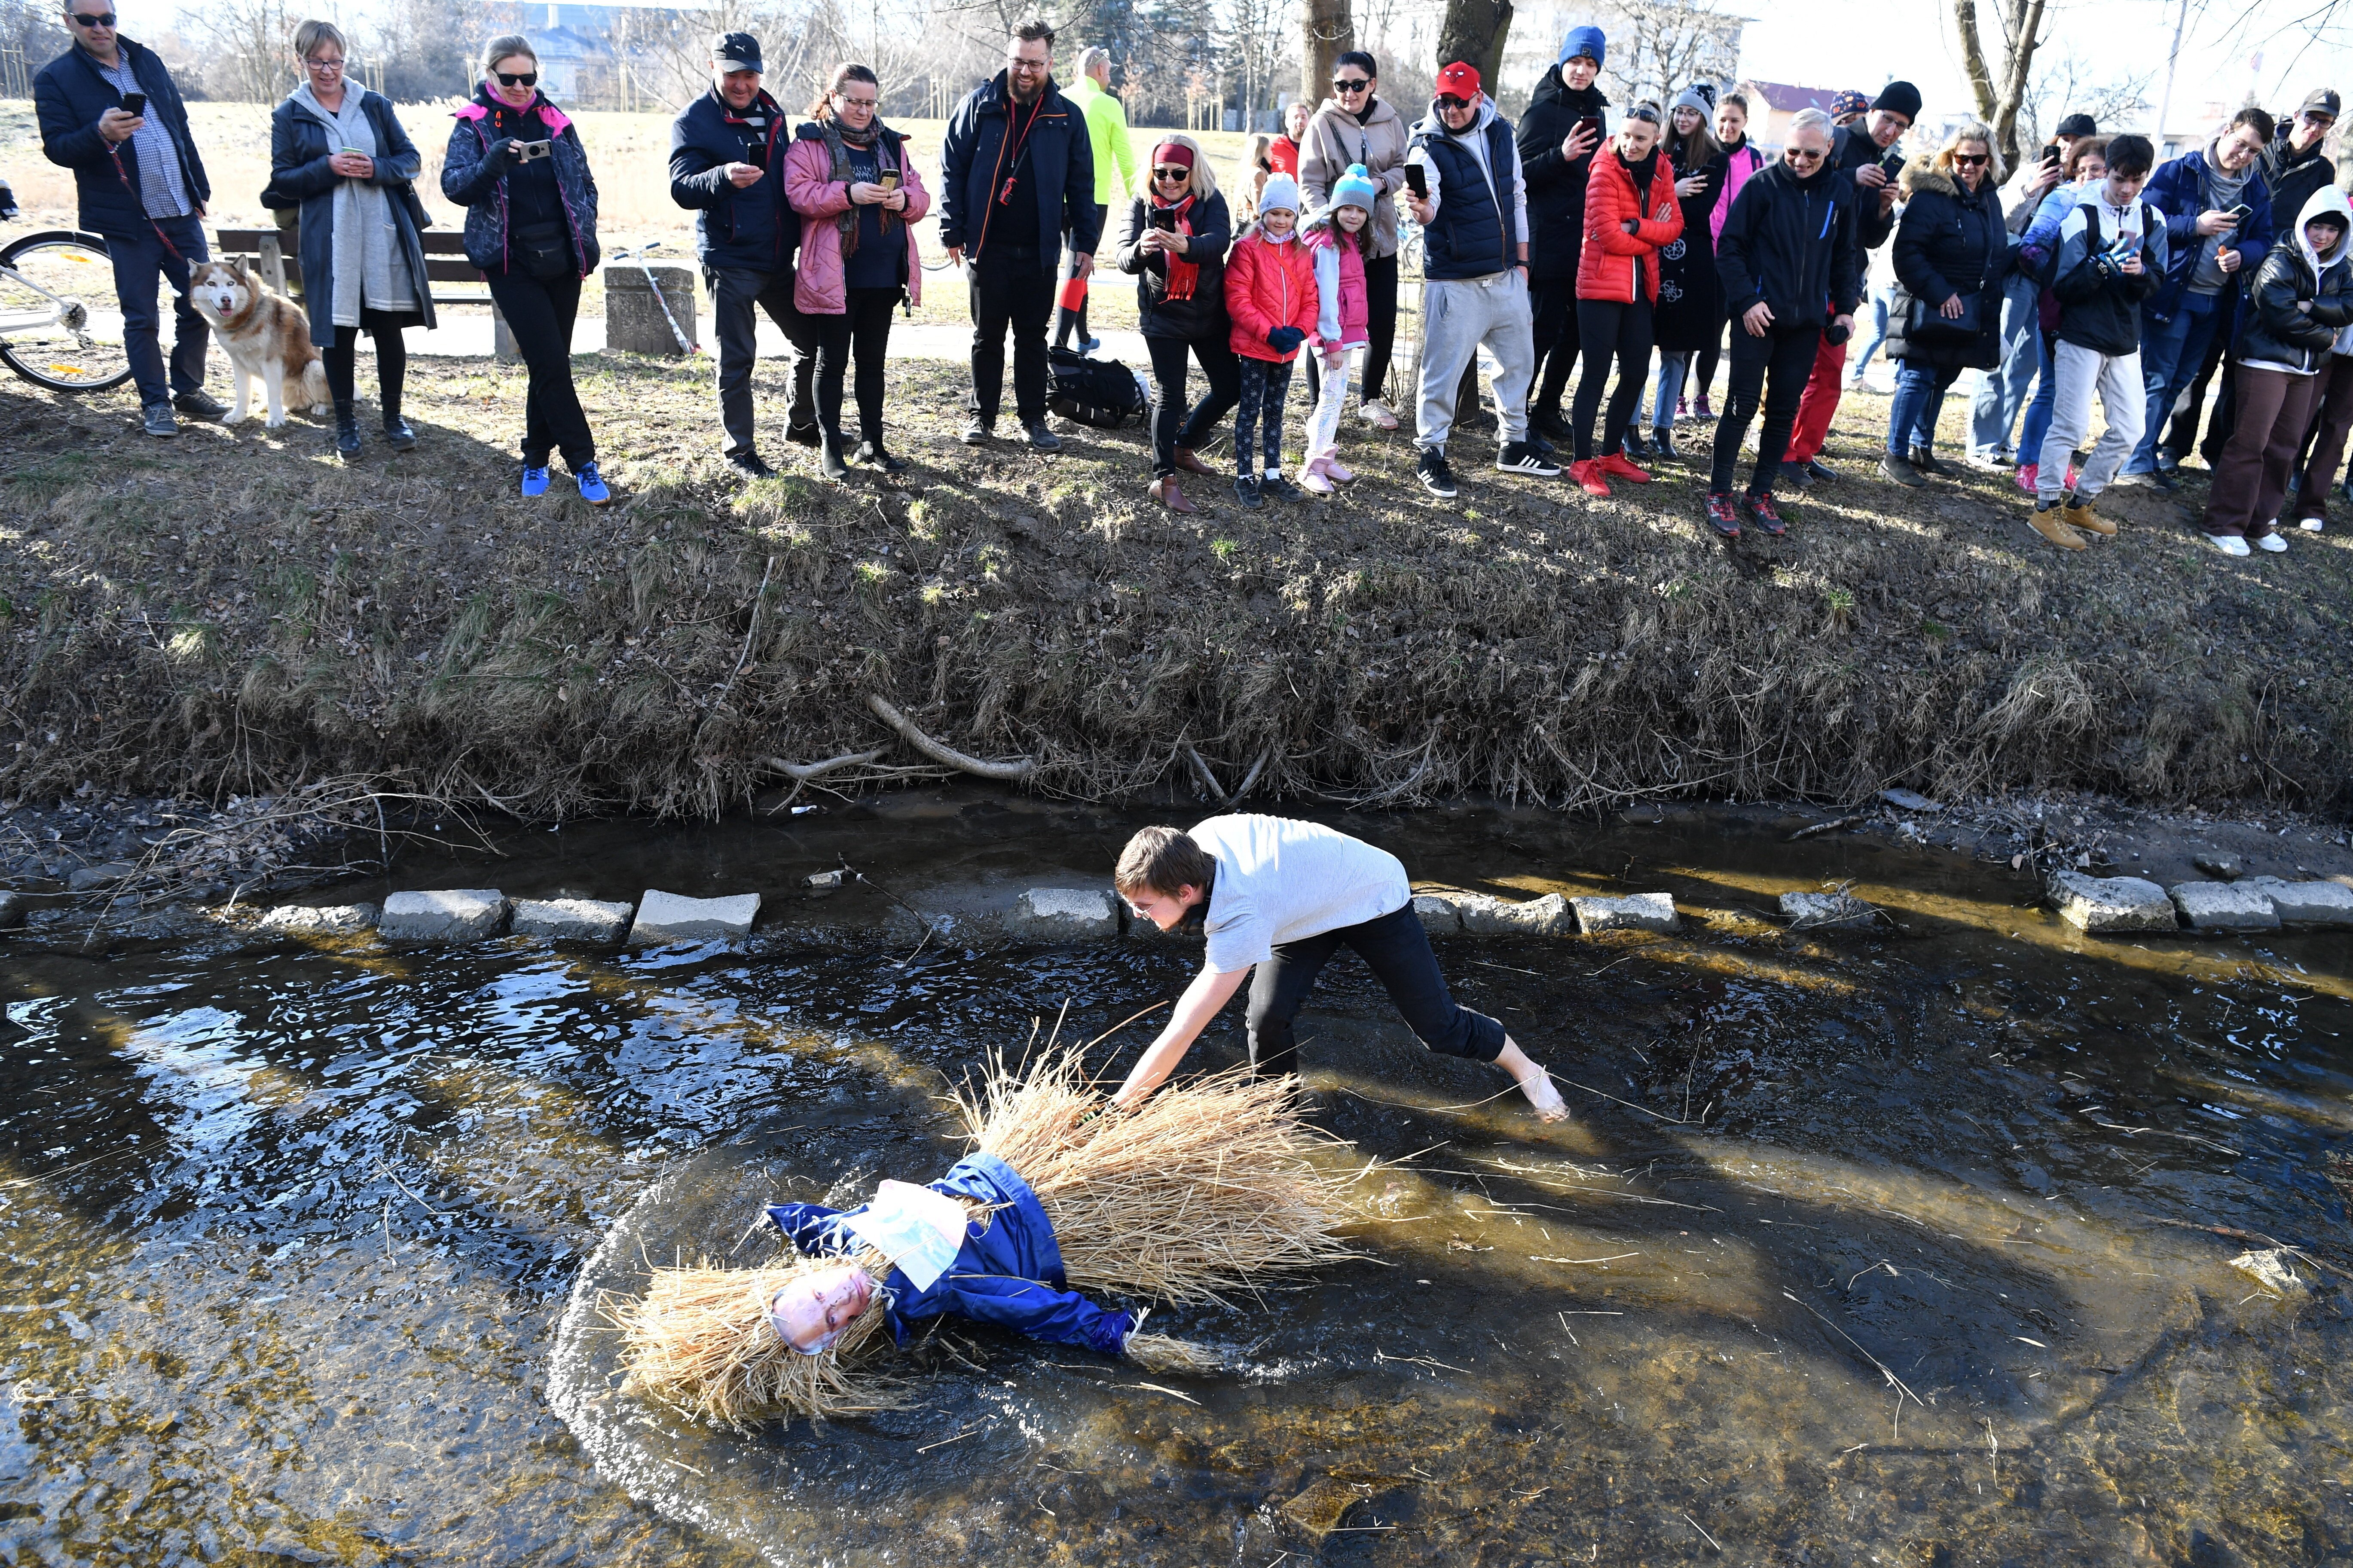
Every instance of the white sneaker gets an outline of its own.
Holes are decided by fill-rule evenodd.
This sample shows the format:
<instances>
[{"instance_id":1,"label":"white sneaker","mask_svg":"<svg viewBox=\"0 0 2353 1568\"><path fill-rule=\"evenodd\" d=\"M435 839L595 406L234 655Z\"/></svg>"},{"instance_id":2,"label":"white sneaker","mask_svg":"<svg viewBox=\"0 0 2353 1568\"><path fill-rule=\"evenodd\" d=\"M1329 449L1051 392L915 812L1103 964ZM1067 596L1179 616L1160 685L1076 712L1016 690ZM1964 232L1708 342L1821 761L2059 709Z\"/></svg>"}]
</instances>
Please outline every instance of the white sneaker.
<instances>
[{"instance_id":1,"label":"white sneaker","mask_svg":"<svg viewBox=\"0 0 2353 1568\"><path fill-rule=\"evenodd\" d=\"M2246 557L2252 553L2246 540L2239 536L2208 534L2207 539L2217 550L2227 556Z\"/></svg>"},{"instance_id":2,"label":"white sneaker","mask_svg":"<svg viewBox=\"0 0 2353 1568\"><path fill-rule=\"evenodd\" d=\"M1367 400L1359 406L1358 416L1362 421L1385 431L1394 431L1399 428L1399 418L1383 399Z\"/></svg>"},{"instance_id":3,"label":"white sneaker","mask_svg":"<svg viewBox=\"0 0 2353 1568\"><path fill-rule=\"evenodd\" d=\"M2303 531L2322 532L2325 525L2324 518L2316 517L2306 517L2299 521L2298 526Z\"/></svg>"},{"instance_id":4,"label":"white sneaker","mask_svg":"<svg viewBox=\"0 0 2353 1568\"><path fill-rule=\"evenodd\" d=\"M1971 450L1966 459L1969 467L1983 471L2006 474L2015 467L2014 462L2008 457L1998 451Z\"/></svg>"},{"instance_id":5,"label":"white sneaker","mask_svg":"<svg viewBox=\"0 0 2353 1568\"><path fill-rule=\"evenodd\" d=\"M2288 548L2287 539L2282 534L2273 531L2261 536L2253 542L2260 548L2268 552L2278 553L2286 552Z\"/></svg>"}]
</instances>

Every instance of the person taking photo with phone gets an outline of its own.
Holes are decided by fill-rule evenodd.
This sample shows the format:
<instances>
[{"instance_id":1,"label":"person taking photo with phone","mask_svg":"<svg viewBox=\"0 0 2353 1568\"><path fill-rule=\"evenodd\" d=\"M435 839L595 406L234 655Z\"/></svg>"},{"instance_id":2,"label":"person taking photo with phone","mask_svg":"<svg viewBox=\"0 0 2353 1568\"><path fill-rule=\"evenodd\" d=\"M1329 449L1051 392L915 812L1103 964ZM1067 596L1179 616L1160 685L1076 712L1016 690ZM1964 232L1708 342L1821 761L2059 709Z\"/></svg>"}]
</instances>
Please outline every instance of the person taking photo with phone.
<instances>
[{"instance_id":1,"label":"person taking photo with phone","mask_svg":"<svg viewBox=\"0 0 2353 1568\"><path fill-rule=\"evenodd\" d=\"M1154 147L1125 214L1114 254L1117 268L1136 278L1139 326L1151 363L1153 389L1148 416L1152 435L1154 478L1148 493L1169 512L1190 513L1199 510L1182 492L1179 472L1211 478L1218 472L1197 455L1240 398L1240 365L1230 344L1223 278L1234 231L1226 197L1219 193L1207 155L1191 137L1171 132ZM1187 358L1198 362L1208 382L1204 395L1187 411Z\"/></svg>"},{"instance_id":2,"label":"person taking photo with phone","mask_svg":"<svg viewBox=\"0 0 2353 1568\"><path fill-rule=\"evenodd\" d=\"M490 38L483 50L484 82L471 101L458 111L445 155L441 186L446 198L469 209L462 236L467 258L480 269L525 361L529 374L520 493L528 500L547 492L551 450L561 450L584 500L601 507L612 499L596 459L594 439L571 373L571 339L583 281L597 265L597 191L574 122L538 89L539 62L528 40L518 34Z\"/></svg>"},{"instance_id":3,"label":"person taking photo with phone","mask_svg":"<svg viewBox=\"0 0 2353 1568\"><path fill-rule=\"evenodd\" d=\"M100 0L71 0L61 16L73 45L36 77L33 95L44 153L50 162L74 171L80 226L105 238L123 321L124 343L148 436L167 438L178 434L174 410L201 420L218 420L227 411L204 390L210 331L188 294L192 268L210 259L201 219L211 192L177 87L154 52L117 33L117 14ZM159 285L167 281L176 296L174 348L167 373L160 344Z\"/></svg>"},{"instance_id":4,"label":"person taking photo with phone","mask_svg":"<svg viewBox=\"0 0 2353 1568\"><path fill-rule=\"evenodd\" d=\"M1557 63L1535 87L1516 140L1527 186L1530 231L1529 279L1535 367L1529 428L1539 437L1567 443L1572 437L1560 405L1578 358L1577 282L1585 228L1586 195L1594 157L1604 142L1608 101L1596 84L1608 51L1603 30L1588 25L1571 27L1564 37Z\"/></svg>"}]
</instances>

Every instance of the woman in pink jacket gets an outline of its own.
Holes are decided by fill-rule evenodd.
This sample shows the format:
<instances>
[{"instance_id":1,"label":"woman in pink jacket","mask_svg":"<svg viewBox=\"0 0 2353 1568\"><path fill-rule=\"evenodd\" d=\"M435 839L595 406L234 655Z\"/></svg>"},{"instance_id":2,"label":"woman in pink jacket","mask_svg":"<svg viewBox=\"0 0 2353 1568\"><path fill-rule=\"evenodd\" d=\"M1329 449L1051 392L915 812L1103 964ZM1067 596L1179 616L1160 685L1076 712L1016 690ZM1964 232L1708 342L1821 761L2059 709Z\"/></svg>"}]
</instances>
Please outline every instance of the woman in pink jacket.
<instances>
[{"instance_id":1,"label":"woman in pink jacket","mask_svg":"<svg viewBox=\"0 0 2353 1568\"><path fill-rule=\"evenodd\" d=\"M883 447L884 367L892 310L904 300L920 303L922 270L913 227L929 209L930 197L905 150L905 137L878 121L878 79L863 65L842 64L811 110L813 120L799 126L785 159L786 198L804 221L794 304L816 322L818 337L816 376L823 472L839 482L848 473L840 420L846 366L854 353L861 439L855 460L892 472L908 467Z\"/></svg>"}]
</instances>

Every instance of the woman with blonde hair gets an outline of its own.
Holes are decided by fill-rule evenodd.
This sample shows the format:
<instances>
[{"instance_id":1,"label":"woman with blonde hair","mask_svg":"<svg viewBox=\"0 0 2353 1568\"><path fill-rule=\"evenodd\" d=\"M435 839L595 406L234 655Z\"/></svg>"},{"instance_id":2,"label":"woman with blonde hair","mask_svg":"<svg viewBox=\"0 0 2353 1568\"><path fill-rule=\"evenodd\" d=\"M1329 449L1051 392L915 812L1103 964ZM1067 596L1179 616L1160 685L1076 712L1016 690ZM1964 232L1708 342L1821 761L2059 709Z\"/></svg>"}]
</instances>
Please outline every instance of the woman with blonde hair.
<instances>
[{"instance_id":1,"label":"woman with blonde hair","mask_svg":"<svg viewBox=\"0 0 2353 1568\"><path fill-rule=\"evenodd\" d=\"M1898 180L1906 202L1892 249L1898 287L1891 304L1888 354L1900 364L1881 468L1882 475L1911 489L1953 472L1932 457L1936 426L1947 390L1965 368L1991 369L2000 364L2001 283L2011 263L1998 190L2004 173L1990 128L1974 121L1958 126L1933 155L1915 155Z\"/></svg>"},{"instance_id":2,"label":"woman with blonde hair","mask_svg":"<svg viewBox=\"0 0 2353 1568\"><path fill-rule=\"evenodd\" d=\"M1224 285L1226 260L1235 226L1205 154L1192 137L1169 132L1154 147L1130 205L1115 255L1119 270L1136 276L1140 326L1152 363L1153 499L1172 512L1198 510L1182 494L1176 473L1216 474L1195 452L1239 401L1240 369L1229 343ZM1204 397L1185 415L1187 356L1198 362L1209 384Z\"/></svg>"},{"instance_id":3,"label":"woman with blonde hair","mask_svg":"<svg viewBox=\"0 0 2353 1568\"><path fill-rule=\"evenodd\" d=\"M402 333L408 326L436 326L421 243L418 205L411 184L421 169L421 156L384 97L345 79L346 41L334 25L312 18L298 26L292 43L302 80L271 114L271 180L263 205L300 207L300 259L311 341L322 352L335 416L335 449L345 462L355 461L362 448L354 388L356 337L364 329L375 342L384 438L396 452L410 449L417 440L401 410L406 361Z\"/></svg>"}]
</instances>

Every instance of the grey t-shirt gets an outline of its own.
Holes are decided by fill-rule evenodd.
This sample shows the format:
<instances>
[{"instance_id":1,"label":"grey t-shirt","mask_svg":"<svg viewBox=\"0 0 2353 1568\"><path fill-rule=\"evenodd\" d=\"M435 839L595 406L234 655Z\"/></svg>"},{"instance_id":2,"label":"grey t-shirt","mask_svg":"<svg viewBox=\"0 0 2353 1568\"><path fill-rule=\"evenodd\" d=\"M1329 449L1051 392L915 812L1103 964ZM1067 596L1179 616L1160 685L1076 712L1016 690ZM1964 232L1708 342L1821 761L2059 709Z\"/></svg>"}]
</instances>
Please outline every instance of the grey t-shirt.
<instances>
[{"instance_id":1,"label":"grey t-shirt","mask_svg":"<svg viewBox=\"0 0 2353 1568\"><path fill-rule=\"evenodd\" d=\"M1410 901L1410 886L1401 861L1388 852L1321 825L1262 815L1230 815L1209 818L1190 829L1190 836L1218 864L1205 919L1208 968L1226 974L1269 960L1275 945L1369 921L1404 907Z\"/></svg>"}]
</instances>

